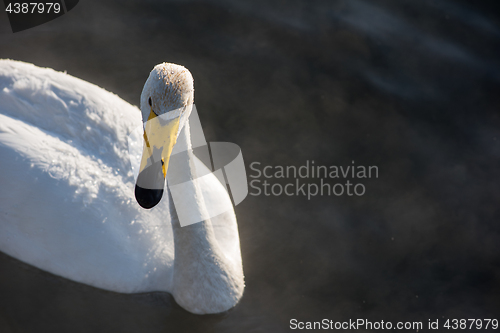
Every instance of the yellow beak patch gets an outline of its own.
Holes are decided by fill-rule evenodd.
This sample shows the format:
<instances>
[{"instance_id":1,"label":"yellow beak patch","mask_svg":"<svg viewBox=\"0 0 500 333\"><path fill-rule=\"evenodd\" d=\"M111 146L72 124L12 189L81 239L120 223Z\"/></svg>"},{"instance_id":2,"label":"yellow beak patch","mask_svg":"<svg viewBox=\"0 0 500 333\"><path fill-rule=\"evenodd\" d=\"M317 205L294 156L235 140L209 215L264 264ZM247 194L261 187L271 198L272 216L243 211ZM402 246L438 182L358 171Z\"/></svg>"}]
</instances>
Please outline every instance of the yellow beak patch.
<instances>
[{"instance_id":1,"label":"yellow beak patch","mask_svg":"<svg viewBox=\"0 0 500 333\"><path fill-rule=\"evenodd\" d=\"M157 116L152 109L144 128L144 144L140 167L135 188L135 196L138 203L144 208L148 209L152 208L158 204L162 197L171 153L176 142L180 120L179 116L172 119L165 119L165 117Z\"/></svg>"},{"instance_id":2,"label":"yellow beak patch","mask_svg":"<svg viewBox=\"0 0 500 333\"><path fill-rule=\"evenodd\" d=\"M144 144L142 156L139 173L141 173L147 166L151 165L160 160L162 161L162 169L164 178L166 177L170 156L176 141L180 118L179 117L169 120L165 120L158 116L151 110L150 114L146 123L144 131Z\"/></svg>"}]
</instances>

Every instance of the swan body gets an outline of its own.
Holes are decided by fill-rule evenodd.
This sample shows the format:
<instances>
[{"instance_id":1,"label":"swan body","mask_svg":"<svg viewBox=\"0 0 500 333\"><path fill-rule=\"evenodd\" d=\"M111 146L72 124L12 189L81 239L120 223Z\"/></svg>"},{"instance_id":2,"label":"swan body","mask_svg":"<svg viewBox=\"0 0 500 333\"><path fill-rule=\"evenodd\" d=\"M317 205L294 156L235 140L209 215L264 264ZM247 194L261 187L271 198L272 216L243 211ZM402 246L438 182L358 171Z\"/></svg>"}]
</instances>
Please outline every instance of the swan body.
<instances>
[{"instance_id":1,"label":"swan body","mask_svg":"<svg viewBox=\"0 0 500 333\"><path fill-rule=\"evenodd\" d=\"M171 293L179 304L187 310L198 314L222 312L234 306L242 296L244 287L240 248L236 220L229 196L215 176L202 177L202 186L192 189L199 197L199 206L220 205L225 212L208 220L181 228L173 202L167 190L157 206L148 211L140 207L134 197L134 177L130 166L127 136L141 124L149 110L147 106L147 93L156 93L154 103L165 103L155 107L166 112L168 107L192 103L192 77L190 87L177 87L179 91L186 90L180 101L156 80L155 85L146 85L141 98L142 111L103 89L67 74L17 61L0 59L0 251L48 272L98 288L124 293L163 291ZM185 122L179 130L176 146L190 148L189 122ZM163 64L156 67L150 76L162 69L175 74L188 71L179 65ZM186 157L186 170L207 168L191 154ZM142 136L136 136L131 138L142 148ZM168 92L161 96L161 90Z\"/></svg>"}]
</instances>

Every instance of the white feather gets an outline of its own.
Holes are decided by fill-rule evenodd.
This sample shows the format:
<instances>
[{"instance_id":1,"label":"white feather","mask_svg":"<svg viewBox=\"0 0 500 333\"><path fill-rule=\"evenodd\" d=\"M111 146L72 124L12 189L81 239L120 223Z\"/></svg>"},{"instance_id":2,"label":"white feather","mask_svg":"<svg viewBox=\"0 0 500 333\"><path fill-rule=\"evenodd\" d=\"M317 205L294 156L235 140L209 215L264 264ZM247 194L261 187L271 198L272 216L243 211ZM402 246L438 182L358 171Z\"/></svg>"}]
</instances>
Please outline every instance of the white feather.
<instances>
[{"instance_id":1,"label":"white feather","mask_svg":"<svg viewBox=\"0 0 500 333\"><path fill-rule=\"evenodd\" d=\"M0 251L39 268L72 280L103 289L126 293L157 291L171 292L181 306L194 313L214 313L224 311L235 305L242 296L244 285L236 218L228 195L215 176L203 177L201 191L205 205L221 205L226 212L210 220L182 228L176 225L176 214L167 191L159 205L150 210L141 209L134 199L134 177L130 166L127 137L142 121L141 111L113 94L92 84L63 73L12 60L0 60ZM178 137L189 145L189 126L185 125ZM135 136L137 145L142 146L142 137ZM204 168L203 164L195 159L196 168Z\"/></svg>"}]
</instances>

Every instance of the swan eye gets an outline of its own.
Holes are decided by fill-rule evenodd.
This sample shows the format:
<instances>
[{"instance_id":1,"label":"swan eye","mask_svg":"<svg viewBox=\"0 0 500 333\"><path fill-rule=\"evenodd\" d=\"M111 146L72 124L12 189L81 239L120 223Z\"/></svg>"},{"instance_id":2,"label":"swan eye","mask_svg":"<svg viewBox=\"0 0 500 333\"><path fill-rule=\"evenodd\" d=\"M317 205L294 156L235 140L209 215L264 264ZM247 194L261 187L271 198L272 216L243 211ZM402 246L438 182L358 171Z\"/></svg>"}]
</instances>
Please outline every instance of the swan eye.
<instances>
[{"instance_id":1,"label":"swan eye","mask_svg":"<svg viewBox=\"0 0 500 333\"><path fill-rule=\"evenodd\" d=\"M152 101L150 96L148 100L150 106L152 106Z\"/></svg>"}]
</instances>

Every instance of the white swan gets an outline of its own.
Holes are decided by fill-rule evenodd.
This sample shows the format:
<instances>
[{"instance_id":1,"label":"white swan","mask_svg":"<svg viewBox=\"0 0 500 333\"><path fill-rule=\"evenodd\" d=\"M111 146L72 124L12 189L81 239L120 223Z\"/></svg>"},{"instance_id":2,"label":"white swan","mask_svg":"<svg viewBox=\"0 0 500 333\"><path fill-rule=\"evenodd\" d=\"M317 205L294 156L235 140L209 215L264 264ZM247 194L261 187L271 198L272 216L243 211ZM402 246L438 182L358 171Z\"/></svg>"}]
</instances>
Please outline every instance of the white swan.
<instances>
[{"instance_id":1,"label":"white swan","mask_svg":"<svg viewBox=\"0 0 500 333\"><path fill-rule=\"evenodd\" d=\"M227 212L197 224L181 227L170 195L166 193L157 206L150 210L141 209L134 197L135 181L130 167L127 136L134 128L141 125L141 113L137 108L99 87L63 73L12 60L0 60L0 251L39 268L60 276L95 287L122 293L157 291L170 292L178 304L196 314L217 313L233 307L243 295L244 283L237 224L229 196L215 176L203 177L204 187L193 185L192 192L203 198L192 209L202 209L204 205L225 205ZM164 63L155 67L145 85L141 99L143 120L150 115L149 96L155 112L162 113L182 106L187 116L192 108L194 90L191 74L182 66ZM189 123L185 123L178 134L176 146L190 147ZM203 167L190 152L182 162L184 172L192 172L193 160L198 168Z\"/></svg>"}]
</instances>

